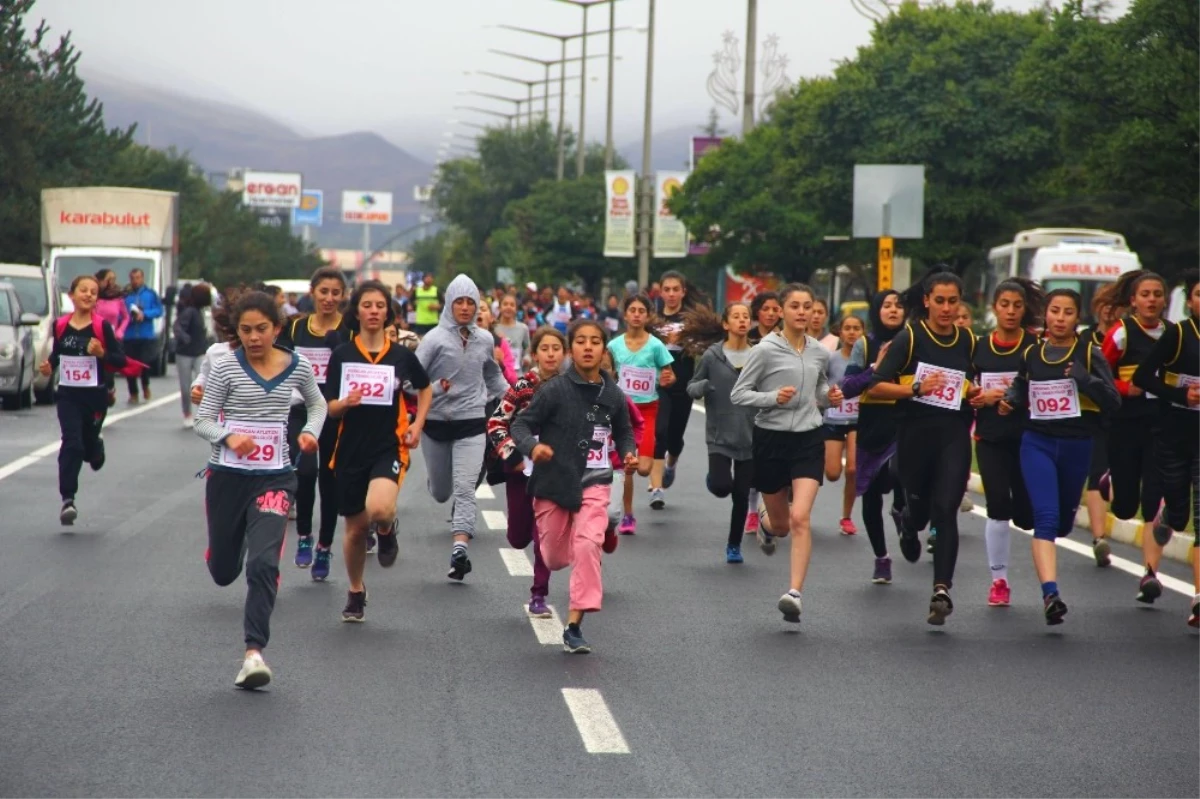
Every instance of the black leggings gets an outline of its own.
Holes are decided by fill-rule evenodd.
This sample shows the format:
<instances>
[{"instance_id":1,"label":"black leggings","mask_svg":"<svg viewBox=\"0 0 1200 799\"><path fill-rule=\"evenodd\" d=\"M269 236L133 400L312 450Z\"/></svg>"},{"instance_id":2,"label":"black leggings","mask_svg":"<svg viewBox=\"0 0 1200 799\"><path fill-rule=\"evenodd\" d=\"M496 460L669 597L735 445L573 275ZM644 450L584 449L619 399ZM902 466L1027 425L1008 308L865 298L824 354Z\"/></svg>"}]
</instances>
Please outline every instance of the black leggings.
<instances>
[{"instance_id":1,"label":"black leggings","mask_svg":"<svg viewBox=\"0 0 1200 799\"><path fill-rule=\"evenodd\" d=\"M126 339L123 343L123 349L126 355L148 365L152 363L157 345L156 339ZM134 397L138 394L139 381L143 391L148 390L150 383L150 369L146 369L137 377L127 376L127 381L129 396Z\"/></svg>"},{"instance_id":2,"label":"black leggings","mask_svg":"<svg viewBox=\"0 0 1200 799\"><path fill-rule=\"evenodd\" d=\"M1155 441L1158 436L1156 420L1152 417L1118 418L1112 420L1108 443L1109 466L1111 479L1111 511L1120 520L1132 519L1140 510L1144 520L1151 520L1157 514L1162 497L1162 488L1155 452Z\"/></svg>"},{"instance_id":3,"label":"black leggings","mask_svg":"<svg viewBox=\"0 0 1200 799\"><path fill-rule=\"evenodd\" d=\"M1009 521L1025 531L1034 529L1033 510L1021 469L1020 457L1021 439L1017 437L996 442L982 440L976 441L976 455L987 506L987 518L992 520Z\"/></svg>"},{"instance_id":4,"label":"black leggings","mask_svg":"<svg viewBox=\"0 0 1200 799\"><path fill-rule=\"evenodd\" d=\"M707 481L707 487L712 494L720 498L732 497L732 506L728 539L728 546L740 547L742 540L748 508L748 500L753 481L753 460L741 460L735 461L725 455L709 453L709 463Z\"/></svg>"},{"instance_id":5,"label":"black leggings","mask_svg":"<svg viewBox=\"0 0 1200 799\"><path fill-rule=\"evenodd\" d=\"M883 515L884 496L889 492L893 493L892 507L895 512L902 512L905 506L905 500L898 476L895 471L896 458L892 457L879 470L861 498L862 517L875 557L880 558L888 556Z\"/></svg>"},{"instance_id":6,"label":"black leggings","mask_svg":"<svg viewBox=\"0 0 1200 799\"><path fill-rule=\"evenodd\" d=\"M1156 446L1156 463L1166 505L1166 516L1171 529L1178 531L1186 529L1190 515L1194 530L1200 530L1200 458L1200 413L1189 410L1169 408L1161 419Z\"/></svg>"},{"instance_id":7,"label":"black leggings","mask_svg":"<svg viewBox=\"0 0 1200 799\"><path fill-rule=\"evenodd\" d=\"M338 517L338 491L334 470L329 466L337 440L338 420L328 418L318 439L318 453L314 455L300 455L297 468L296 509L296 529L299 536L311 536L318 489L320 493L320 522L318 542L322 547L329 548L333 543ZM295 405L289 413L289 447L297 448L296 440L306 423L307 415L305 405ZM297 450L293 448L292 455L295 460Z\"/></svg>"},{"instance_id":8,"label":"black leggings","mask_svg":"<svg viewBox=\"0 0 1200 799\"><path fill-rule=\"evenodd\" d=\"M693 401L686 393L664 390L659 392L659 404L656 425L655 459L664 459L668 453L677 459L684 447L684 435L692 411Z\"/></svg>"},{"instance_id":9,"label":"black leggings","mask_svg":"<svg viewBox=\"0 0 1200 799\"><path fill-rule=\"evenodd\" d=\"M947 414L906 420L900 427L897 439L897 465L906 496L908 522L914 530L920 531L930 524L937 530L937 544L934 555L934 585L949 589L952 585L959 544L957 517L970 469L971 453L969 423L964 417Z\"/></svg>"},{"instance_id":10,"label":"black leggings","mask_svg":"<svg viewBox=\"0 0 1200 799\"><path fill-rule=\"evenodd\" d=\"M74 499L78 491L80 471L84 462L94 463L102 445L100 436L107 410L104 399L81 402L60 390L57 401L56 410L61 432L61 442L58 458L58 479L60 495L63 501Z\"/></svg>"}]
</instances>

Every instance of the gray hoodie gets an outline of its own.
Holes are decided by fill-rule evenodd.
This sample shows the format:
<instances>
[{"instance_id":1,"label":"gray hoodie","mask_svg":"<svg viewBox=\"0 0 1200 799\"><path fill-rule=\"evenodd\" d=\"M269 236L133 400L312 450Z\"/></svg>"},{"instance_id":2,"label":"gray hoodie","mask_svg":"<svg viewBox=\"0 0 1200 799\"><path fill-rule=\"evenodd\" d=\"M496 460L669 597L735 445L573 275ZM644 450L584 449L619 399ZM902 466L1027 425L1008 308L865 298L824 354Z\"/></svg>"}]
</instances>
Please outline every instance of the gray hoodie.
<instances>
[{"instance_id":1,"label":"gray hoodie","mask_svg":"<svg viewBox=\"0 0 1200 799\"><path fill-rule=\"evenodd\" d=\"M779 431L802 432L819 428L823 423L823 412L828 406L828 376L829 352L813 337L807 335L803 353L798 353L779 332L771 332L752 348L748 361L742 370L731 393L733 404L760 408L754 420L757 427ZM788 403L781 405L776 400L778 390L787 386L796 387L796 393Z\"/></svg>"},{"instance_id":2,"label":"gray hoodie","mask_svg":"<svg viewBox=\"0 0 1200 799\"><path fill-rule=\"evenodd\" d=\"M434 397L428 418L437 421L460 421L486 418L485 406L488 400L503 396L509 386L494 358L494 339L491 333L476 326L474 315L469 325L458 325L454 320L452 308L455 299L469 297L479 304L478 288L468 276L460 274L454 278L446 289L438 326L427 333L416 350L416 355L428 374L433 390ZM443 392L440 382L443 378L450 382L449 391Z\"/></svg>"},{"instance_id":3,"label":"gray hoodie","mask_svg":"<svg viewBox=\"0 0 1200 799\"><path fill-rule=\"evenodd\" d=\"M753 430L755 411L754 407L734 405L731 398L732 391L739 374L724 354L724 342L718 342L705 351L698 363L695 374L687 386L687 393L691 398L704 400L705 406L706 441L709 453L723 455L735 461L750 460L752 456Z\"/></svg>"}]
</instances>

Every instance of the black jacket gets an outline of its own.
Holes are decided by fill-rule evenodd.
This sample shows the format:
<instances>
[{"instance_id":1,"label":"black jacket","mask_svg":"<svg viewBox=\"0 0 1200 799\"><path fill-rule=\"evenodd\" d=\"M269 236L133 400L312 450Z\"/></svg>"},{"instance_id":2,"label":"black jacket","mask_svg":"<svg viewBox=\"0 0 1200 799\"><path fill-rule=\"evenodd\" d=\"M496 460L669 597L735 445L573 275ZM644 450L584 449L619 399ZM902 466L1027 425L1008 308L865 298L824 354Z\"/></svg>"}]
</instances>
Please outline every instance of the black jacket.
<instances>
[{"instance_id":1,"label":"black jacket","mask_svg":"<svg viewBox=\"0 0 1200 799\"><path fill-rule=\"evenodd\" d=\"M191 357L199 357L206 353L208 346L207 336L202 315L199 310L190 306L181 309L173 324L173 333L176 340L176 354Z\"/></svg>"}]
</instances>

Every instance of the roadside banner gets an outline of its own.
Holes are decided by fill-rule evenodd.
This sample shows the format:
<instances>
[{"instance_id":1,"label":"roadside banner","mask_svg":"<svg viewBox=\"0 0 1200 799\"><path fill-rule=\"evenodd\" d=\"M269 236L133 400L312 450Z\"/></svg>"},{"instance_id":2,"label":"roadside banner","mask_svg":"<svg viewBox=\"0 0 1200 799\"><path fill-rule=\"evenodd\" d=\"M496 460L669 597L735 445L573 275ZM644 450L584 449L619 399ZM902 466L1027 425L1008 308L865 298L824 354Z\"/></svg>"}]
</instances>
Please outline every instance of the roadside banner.
<instances>
[{"instance_id":1,"label":"roadside banner","mask_svg":"<svg viewBox=\"0 0 1200 799\"><path fill-rule=\"evenodd\" d=\"M257 209L291 209L299 207L302 187L302 178L300 173L261 172L248 170L243 173L243 183L242 202L244 206Z\"/></svg>"},{"instance_id":2,"label":"roadside banner","mask_svg":"<svg viewBox=\"0 0 1200 799\"><path fill-rule=\"evenodd\" d=\"M635 228L635 218L636 204L635 199L636 173L630 169L621 171L606 171L606 191L604 257L634 257L636 253Z\"/></svg>"},{"instance_id":3,"label":"roadside banner","mask_svg":"<svg viewBox=\"0 0 1200 799\"><path fill-rule=\"evenodd\" d=\"M303 225L318 227L322 226L323 214L323 190L303 190L298 208L292 210L292 227Z\"/></svg>"},{"instance_id":4,"label":"roadside banner","mask_svg":"<svg viewBox=\"0 0 1200 799\"><path fill-rule=\"evenodd\" d=\"M724 137L716 136L693 136L690 143L689 156L690 169L694 170L701 159L704 155L720 146ZM689 255L698 256L706 255L710 249L709 243L705 241L697 241L693 238L689 238ZM715 235L716 231L710 231L710 235Z\"/></svg>"},{"instance_id":5,"label":"roadside banner","mask_svg":"<svg viewBox=\"0 0 1200 799\"><path fill-rule=\"evenodd\" d=\"M667 201L676 193L682 189L687 177L687 172L661 171L656 174L656 204L657 210L654 226L654 256L660 258L682 258L688 255L688 239L686 227L667 207Z\"/></svg>"},{"instance_id":6,"label":"roadside banner","mask_svg":"<svg viewBox=\"0 0 1200 799\"><path fill-rule=\"evenodd\" d=\"M392 192L375 191L342 191L342 215L341 219L342 223L392 225L393 197Z\"/></svg>"}]
</instances>

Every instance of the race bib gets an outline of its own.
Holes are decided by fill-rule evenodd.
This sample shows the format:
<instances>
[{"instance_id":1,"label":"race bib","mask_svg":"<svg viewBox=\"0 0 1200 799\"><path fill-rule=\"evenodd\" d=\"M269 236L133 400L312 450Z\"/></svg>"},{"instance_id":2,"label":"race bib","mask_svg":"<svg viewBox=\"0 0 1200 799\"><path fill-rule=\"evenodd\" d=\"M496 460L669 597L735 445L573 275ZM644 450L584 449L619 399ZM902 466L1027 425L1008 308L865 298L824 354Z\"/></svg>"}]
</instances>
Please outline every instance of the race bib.
<instances>
[{"instance_id":1,"label":"race bib","mask_svg":"<svg viewBox=\"0 0 1200 799\"><path fill-rule=\"evenodd\" d=\"M97 358L93 356L74 356L62 355L59 361L59 385L66 387L95 387L99 385L99 366Z\"/></svg>"},{"instance_id":2,"label":"race bib","mask_svg":"<svg viewBox=\"0 0 1200 799\"><path fill-rule=\"evenodd\" d=\"M939 388L914 399L917 402L948 410L956 411L961 409L962 394L966 376L966 372L938 367L922 362L918 364L914 379L915 382L923 382L936 373L941 373L945 379L945 384Z\"/></svg>"},{"instance_id":3,"label":"race bib","mask_svg":"<svg viewBox=\"0 0 1200 799\"><path fill-rule=\"evenodd\" d=\"M1017 376L1018 372L984 372L980 374L980 387L985 390L999 389L1006 391L1011 385Z\"/></svg>"},{"instance_id":4,"label":"race bib","mask_svg":"<svg viewBox=\"0 0 1200 799\"><path fill-rule=\"evenodd\" d=\"M524 460L524 465L523 472L526 477L531 477L533 472L534 464L533 459L526 457ZM537 442L539 437L533 436L535 442Z\"/></svg>"},{"instance_id":5,"label":"race bib","mask_svg":"<svg viewBox=\"0 0 1200 799\"><path fill-rule=\"evenodd\" d=\"M394 367L387 365L365 364L351 364L347 363L342 365L341 385L339 391L339 397L344 398L352 391L357 390L361 392L363 405L391 406L393 401L396 379Z\"/></svg>"},{"instance_id":6,"label":"race bib","mask_svg":"<svg viewBox=\"0 0 1200 799\"><path fill-rule=\"evenodd\" d=\"M225 466L246 470L279 470L284 467L283 453L286 431L284 425L267 423L243 422L227 420L225 426L230 433L247 436L253 439L255 447L246 455L239 455L227 446L222 446L220 463Z\"/></svg>"},{"instance_id":7,"label":"race bib","mask_svg":"<svg viewBox=\"0 0 1200 799\"><path fill-rule=\"evenodd\" d=\"M831 406L827 411L827 420L837 422L853 422L857 420L859 413L859 397L843 399L842 403L838 406Z\"/></svg>"},{"instance_id":8,"label":"race bib","mask_svg":"<svg viewBox=\"0 0 1200 799\"><path fill-rule=\"evenodd\" d=\"M1031 381L1029 385L1029 400L1030 418L1036 420L1048 420L1077 418L1081 415L1076 382L1072 379Z\"/></svg>"},{"instance_id":9,"label":"race bib","mask_svg":"<svg viewBox=\"0 0 1200 799\"><path fill-rule=\"evenodd\" d=\"M654 395L656 382L656 370L648 367L623 366L620 370L620 386L626 394L641 396Z\"/></svg>"},{"instance_id":10,"label":"race bib","mask_svg":"<svg viewBox=\"0 0 1200 799\"><path fill-rule=\"evenodd\" d=\"M602 469L611 468L609 457L610 428L598 425L594 427L593 438L587 451L586 464L586 469Z\"/></svg>"},{"instance_id":11,"label":"race bib","mask_svg":"<svg viewBox=\"0 0 1200 799\"><path fill-rule=\"evenodd\" d=\"M1192 386L1200 385L1200 377L1192 375L1178 374L1178 387L1186 390ZM1194 411L1200 411L1200 406L1192 405L1185 405L1177 403L1171 403L1177 407L1185 408Z\"/></svg>"},{"instance_id":12,"label":"race bib","mask_svg":"<svg viewBox=\"0 0 1200 799\"><path fill-rule=\"evenodd\" d=\"M605 328L611 333L616 333L619 328L619 320L616 318L610 317L605 319Z\"/></svg>"},{"instance_id":13,"label":"race bib","mask_svg":"<svg viewBox=\"0 0 1200 799\"><path fill-rule=\"evenodd\" d=\"M332 352L331 350L323 348L314 348L296 347L296 353L303 356L312 363L314 377L317 383L323 385L326 381L328 370L328 366Z\"/></svg>"}]
</instances>

